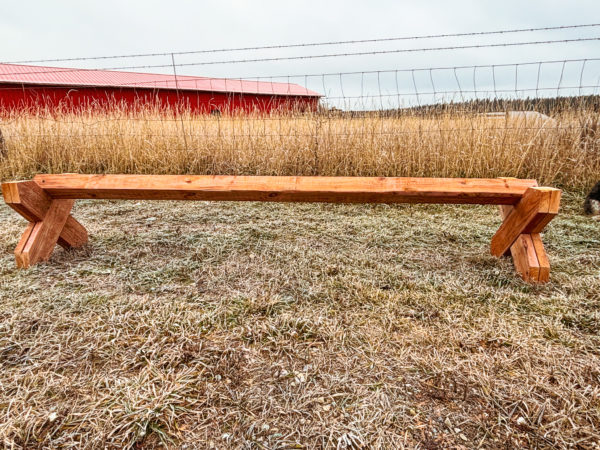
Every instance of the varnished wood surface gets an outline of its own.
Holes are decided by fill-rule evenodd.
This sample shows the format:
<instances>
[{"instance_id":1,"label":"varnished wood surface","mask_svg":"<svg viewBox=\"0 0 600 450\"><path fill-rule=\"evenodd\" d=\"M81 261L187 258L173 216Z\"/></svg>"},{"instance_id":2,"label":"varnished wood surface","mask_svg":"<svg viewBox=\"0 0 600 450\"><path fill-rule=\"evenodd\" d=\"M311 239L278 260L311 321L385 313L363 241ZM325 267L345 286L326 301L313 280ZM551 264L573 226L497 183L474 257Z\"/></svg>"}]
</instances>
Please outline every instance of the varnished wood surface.
<instances>
[{"instance_id":1,"label":"varnished wood surface","mask_svg":"<svg viewBox=\"0 0 600 450\"><path fill-rule=\"evenodd\" d=\"M516 204L529 187L536 185L535 180L443 178L346 177L212 176L174 175L97 175L57 174L57 175L37 175L33 180L53 198L68 199L197 200L244 201L359 203L428 203L481 204Z\"/></svg>"}]
</instances>

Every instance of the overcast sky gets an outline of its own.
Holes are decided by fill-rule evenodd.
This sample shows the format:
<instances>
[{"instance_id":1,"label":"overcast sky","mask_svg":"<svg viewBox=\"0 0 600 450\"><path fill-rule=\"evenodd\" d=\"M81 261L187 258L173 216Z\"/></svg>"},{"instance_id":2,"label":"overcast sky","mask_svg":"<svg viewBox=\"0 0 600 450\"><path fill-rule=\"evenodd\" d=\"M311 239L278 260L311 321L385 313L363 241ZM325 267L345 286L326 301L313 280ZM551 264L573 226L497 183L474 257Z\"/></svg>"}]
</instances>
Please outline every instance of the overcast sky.
<instances>
[{"instance_id":1,"label":"overcast sky","mask_svg":"<svg viewBox=\"0 0 600 450\"><path fill-rule=\"evenodd\" d=\"M396 37L580 24L600 22L600 0L561 1L553 0L495 0L376 1L306 0L302 2L221 0L212 2L172 0L38 1L3 2L0 12L0 61L14 61L159 52L174 52L237 47ZM354 72L486 64L498 64L569 59L600 58L600 40L574 43L514 47L406 53L268 62L206 65L179 67L179 73L200 76L247 77ZM450 71L418 72L413 79L412 72L318 77L295 77L290 80L331 96L390 95L400 93L463 90L490 90L495 76L498 89L515 89L515 67L509 67L493 73L486 69ZM600 37L600 26L595 28L464 38L431 39L350 45L176 56L176 63L197 63L222 60L387 50L492 43ZM592 61L585 63L551 64L542 66L540 84L553 87L583 84L591 86L599 84L600 65ZM162 57L47 63L41 65L95 68L171 64L170 57ZM536 87L538 66L519 67L516 76L518 89ZM168 67L138 70L171 73Z\"/></svg>"}]
</instances>

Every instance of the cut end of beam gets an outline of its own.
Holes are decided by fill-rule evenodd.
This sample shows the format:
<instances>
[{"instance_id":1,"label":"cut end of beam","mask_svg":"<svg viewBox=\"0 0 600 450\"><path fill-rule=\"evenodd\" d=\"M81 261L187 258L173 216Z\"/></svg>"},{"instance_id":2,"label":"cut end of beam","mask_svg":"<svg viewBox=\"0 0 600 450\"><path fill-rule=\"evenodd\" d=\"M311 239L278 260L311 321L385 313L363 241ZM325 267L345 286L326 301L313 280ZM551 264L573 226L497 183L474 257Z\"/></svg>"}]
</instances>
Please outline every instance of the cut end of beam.
<instances>
[{"instance_id":1,"label":"cut end of beam","mask_svg":"<svg viewBox=\"0 0 600 450\"><path fill-rule=\"evenodd\" d=\"M9 204L11 203L18 202L18 198L14 200L13 201L14 196L13 191L15 191L14 187L15 183L16 182L5 182L7 183L2 183L1 188L2 193L5 203Z\"/></svg>"}]
</instances>

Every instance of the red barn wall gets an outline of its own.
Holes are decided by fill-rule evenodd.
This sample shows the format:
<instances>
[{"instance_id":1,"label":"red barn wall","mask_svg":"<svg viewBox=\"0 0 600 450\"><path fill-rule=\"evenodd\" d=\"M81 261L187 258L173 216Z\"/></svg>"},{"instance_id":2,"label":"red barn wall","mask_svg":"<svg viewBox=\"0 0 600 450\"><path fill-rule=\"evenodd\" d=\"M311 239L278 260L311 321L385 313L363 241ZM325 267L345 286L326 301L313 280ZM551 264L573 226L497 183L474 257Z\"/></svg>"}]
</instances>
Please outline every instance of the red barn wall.
<instances>
[{"instance_id":1,"label":"red barn wall","mask_svg":"<svg viewBox=\"0 0 600 450\"><path fill-rule=\"evenodd\" d=\"M316 111L319 101L319 97L289 96L275 96L259 94L248 94L192 91L184 90L153 89L96 87L75 87L18 85L5 83L0 83L0 109L7 111L33 110L41 108L51 111L64 111L94 108L108 108L116 106L134 109L150 106L173 110L180 108L188 109L192 112L203 114L209 113L252 112L268 113L274 111L287 111L291 110L308 111Z\"/></svg>"}]
</instances>

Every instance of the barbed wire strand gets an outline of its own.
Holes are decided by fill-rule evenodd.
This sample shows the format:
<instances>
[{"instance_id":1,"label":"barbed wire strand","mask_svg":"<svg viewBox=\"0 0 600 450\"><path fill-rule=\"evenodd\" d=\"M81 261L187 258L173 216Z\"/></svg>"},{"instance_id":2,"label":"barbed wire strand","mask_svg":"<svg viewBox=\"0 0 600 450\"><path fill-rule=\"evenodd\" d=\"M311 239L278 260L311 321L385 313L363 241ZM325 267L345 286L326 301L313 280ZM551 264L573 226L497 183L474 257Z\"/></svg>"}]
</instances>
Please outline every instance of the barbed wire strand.
<instances>
[{"instance_id":1,"label":"barbed wire strand","mask_svg":"<svg viewBox=\"0 0 600 450\"><path fill-rule=\"evenodd\" d=\"M470 69L511 67L517 64L521 66L571 63L582 62L593 62L600 61L600 58L586 58L584 59L567 59L512 63L448 66L417 68L374 70L366 71L353 71L343 72L343 75L348 75L386 73L401 72L410 72L454 70L463 70ZM212 88L212 81L233 81L237 82L246 81L250 78L257 80L257 84L261 80L269 79L271 84L282 84L282 82L272 80L288 78L288 79L301 78L308 79L316 77L322 77L339 76L339 72L332 72L328 73L294 74L244 77L214 78L187 76L179 77L179 79L187 82L192 81L205 80L209 80L211 87L207 92L219 92ZM74 85L80 87L104 87L108 86L125 87L132 87L152 89L170 89L156 85L156 83L170 82L174 81L172 77L167 79L151 80L156 86L147 86L148 81L140 81L114 84L116 85L83 83L73 84L69 84L69 86ZM18 81L14 81L10 84L16 84L16 87L12 87L0 86L0 90L14 89L18 90L27 89L28 87L27 83L35 84L37 82ZM8 81L2 79L2 75L9 75L7 74L0 74L0 83ZM57 83L46 83L49 85L60 86L63 84ZM193 90L189 88L180 87L181 90ZM304 92L308 92L307 87Z\"/></svg>"},{"instance_id":2,"label":"barbed wire strand","mask_svg":"<svg viewBox=\"0 0 600 450\"><path fill-rule=\"evenodd\" d=\"M306 47L341 45L369 43L390 42L394 41L460 37L471 37L489 35L544 31L550 31L599 27L600 23L592 23L590 24L582 24L558 26L486 31L457 33L395 37L354 40L348 40L308 43L303 43L276 45L269 45L250 47L224 48L188 51L153 53L145 53L118 55L84 57L56 58L32 60L24 60L9 62L3 62L3 64L23 64L57 62L81 61L115 59L128 58L153 57L176 55L185 55L230 52L280 49Z\"/></svg>"},{"instance_id":3,"label":"barbed wire strand","mask_svg":"<svg viewBox=\"0 0 600 450\"><path fill-rule=\"evenodd\" d=\"M211 61L206 61L178 63L176 67L185 67L215 65L236 64L263 62L278 62L282 61L333 58L356 56L371 56L389 54L458 50L523 46L558 44L593 41L600 41L600 37L588 37L584 38L579 38L555 40L529 41L503 43L481 44L462 45L438 47L411 48L366 51L358 52L332 53L327 54L286 56L263 58L257 58ZM77 72L112 71L136 70L147 69L170 68L172 64L137 65L133 66L122 66L86 69L64 68L52 68L49 70L36 70L25 72L21 71L17 72L3 72L2 76L50 74ZM200 77L205 79L208 77Z\"/></svg>"}]
</instances>

